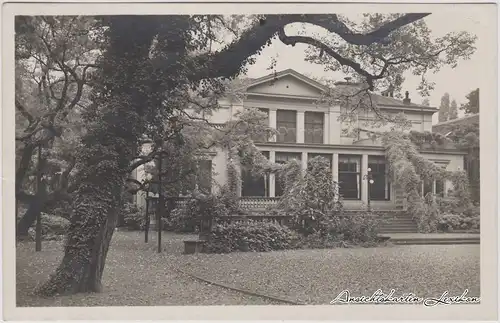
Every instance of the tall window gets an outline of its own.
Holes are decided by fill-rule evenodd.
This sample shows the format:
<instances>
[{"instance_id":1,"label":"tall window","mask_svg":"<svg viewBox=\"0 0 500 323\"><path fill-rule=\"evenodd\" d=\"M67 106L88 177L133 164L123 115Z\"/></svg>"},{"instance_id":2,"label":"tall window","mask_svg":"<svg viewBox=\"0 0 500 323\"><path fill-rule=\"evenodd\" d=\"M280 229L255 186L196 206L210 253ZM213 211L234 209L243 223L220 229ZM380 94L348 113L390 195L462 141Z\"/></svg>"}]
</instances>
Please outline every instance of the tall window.
<instances>
[{"instance_id":1,"label":"tall window","mask_svg":"<svg viewBox=\"0 0 500 323\"><path fill-rule=\"evenodd\" d=\"M325 142L323 141L324 125L324 112L305 112L305 134L304 138L306 143L317 143L321 144Z\"/></svg>"},{"instance_id":2,"label":"tall window","mask_svg":"<svg viewBox=\"0 0 500 323\"><path fill-rule=\"evenodd\" d=\"M296 115L297 115L296 111L292 110L277 110L277 129L279 133L278 135L277 142L288 143L296 143L296 133L297 119Z\"/></svg>"},{"instance_id":3,"label":"tall window","mask_svg":"<svg viewBox=\"0 0 500 323\"><path fill-rule=\"evenodd\" d=\"M308 164L310 160L316 157L322 157L328 160L330 164L330 168L332 164L332 154L313 153L312 153L308 153Z\"/></svg>"},{"instance_id":4,"label":"tall window","mask_svg":"<svg viewBox=\"0 0 500 323\"><path fill-rule=\"evenodd\" d=\"M445 185L444 180L436 180L435 183L435 193L437 196L444 197L445 195Z\"/></svg>"},{"instance_id":5,"label":"tall window","mask_svg":"<svg viewBox=\"0 0 500 323\"><path fill-rule=\"evenodd\" d=\"M284 164L294 159L301 161L301 153L285 152L276 152L275 155L275 162L277 163ZM284 192L285 187L284 186L281 179L276 176L275 185L275 196L282 196Z\"/></svg>"},{"instance_id":6,"label":"tall window","mask_svg":"<svg viewBox=\"0 0 500 323\"><path fill-rule=\"evenodd\" d=\"M433 187L434 181L428 180L423 180L423 184L422 182L423 188L423 193L422 193L424 197L429 193L433 193Z\"/></svg>"},{"instance_id":7,"label":"tall window","mask_svg":"<svg viewBox=\"0 0 500 323\"><path fill-rule=\"evenodd\" d=\"M361 199L361 177L360 170L361 160L361 156L345 155L339 155L339 192L341 196L345 199Z\"/></svg>"},{"instance_id":8,"label":"tall window","mask_svg":"<svg viewBox=\"0 0 500 323\"><path fill-rule=\"evenodd\" d=\"M260 176L253 174L249 171L249 166L243 165L242 170L242 196L256 196L269 197L269 175L264 175ZM269 152L266 151L261 153L267 158L269 158Z\"/></svg>"},{"instance_id":9,"label":"tall window","mask_svg":"<svg viewBox=\"0 0 500 323\"><path fill-rule=\"evenodd\" d=\"M390 185L385 158L382 156L369 156L368 161L368 168L370 168L373 181L373 184L367 184L370 185L370 200L390 200Z\"/></svg>"}]
</instances>

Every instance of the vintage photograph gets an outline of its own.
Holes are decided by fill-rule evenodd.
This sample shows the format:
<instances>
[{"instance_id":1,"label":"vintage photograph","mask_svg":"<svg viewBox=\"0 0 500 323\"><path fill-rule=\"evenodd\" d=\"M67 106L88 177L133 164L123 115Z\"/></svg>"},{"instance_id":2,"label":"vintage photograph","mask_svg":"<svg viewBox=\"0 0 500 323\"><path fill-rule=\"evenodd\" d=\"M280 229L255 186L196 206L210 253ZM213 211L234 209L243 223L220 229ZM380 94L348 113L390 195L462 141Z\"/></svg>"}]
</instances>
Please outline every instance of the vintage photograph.
<instances>
[{"instance_id":1,"label":"vintage photograph","mask_svg":"<svg viewBox=\"0 0 500 323\"><path fill-rule=\"evenodd\" d=\"M17 307L276 305L410 304L425 307L481 304L480 267L480 126L481 61L489 38L481 36L481 17L467 11L451 13L428 6L428 11L314 13L125 15L15 15L15 151L15 301Z\"/></svg>"}]
</instances>

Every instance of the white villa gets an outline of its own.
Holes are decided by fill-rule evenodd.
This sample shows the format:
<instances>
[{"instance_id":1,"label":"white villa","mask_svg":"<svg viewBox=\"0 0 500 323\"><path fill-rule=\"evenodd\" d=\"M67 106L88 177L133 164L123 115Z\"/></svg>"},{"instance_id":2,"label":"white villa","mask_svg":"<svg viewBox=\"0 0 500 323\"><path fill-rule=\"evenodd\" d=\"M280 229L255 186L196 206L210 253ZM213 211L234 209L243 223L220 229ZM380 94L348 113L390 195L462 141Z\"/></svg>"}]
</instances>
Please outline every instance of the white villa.
<instances>
[{"instance_id":1,"label":"white villa","mask_svg":"<svg viewBox=\"0 0 500 323\"><path fill-rule=\"evenodd\" d=\"M215 124L222 124L234 118L235 113L245 107L258 108L268 113L268 120L271 127L278 129L279 135L271 141L255 144L273 162L285 162L294 158L301 161L302 167L306 169L308 159L320 155L330 160L334 179L339 182L346 209L359 209L370 200L372 208L376 210L391 210L403 207L403 199L397 184L389 181L385 159L385 151L381 144L370 139L362 134L355 138L345 136L343 131L348 125L338 120L341 110L340 106L326 106L317 103L322 93L326 90L325 86L291 69L283 71L252 80L246 87L245 98L236 102L228 100L221 102L222 108L209 117L209 121ZM437 112L436 108L411 103L408 97L401 101L390 96L371 94L381 111L388 113L404 113L411 122L413 131L432 131L432 115ZM264 178L257 178L242 170L241 200L253 205L275 200L282 194L282 189L274 174ZM422 151L423 156L448 170L459 170L464 168L464 152L451 148ZM223 183L227 180L226 171L227 153L221 150L208 154L202 166L213 170L213 179L202 184L212 190L216 189L212 182ZM423 193L445 194L451 186L450 182L424 183L422 189ZM358 116L359 122L373 120L376 116L371 112L362 111ZM145 205L145 196L141 193L136 196L136 203L141 206ZM137 179L143 178L145 172L140 168L134 172ZM336 84L339 88L356 85L348 82L340 82ZM374 181L372 185L366 180L369 169Z\"/></svg>"}]
</instances>

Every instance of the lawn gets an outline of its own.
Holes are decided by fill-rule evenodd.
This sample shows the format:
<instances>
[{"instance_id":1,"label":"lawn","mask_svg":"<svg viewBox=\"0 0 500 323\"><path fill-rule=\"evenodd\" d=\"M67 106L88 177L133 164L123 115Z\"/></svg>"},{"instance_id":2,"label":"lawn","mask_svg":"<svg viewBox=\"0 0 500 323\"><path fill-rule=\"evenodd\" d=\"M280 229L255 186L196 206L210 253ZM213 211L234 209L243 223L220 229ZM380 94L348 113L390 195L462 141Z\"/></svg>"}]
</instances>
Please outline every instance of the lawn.
<instances>
[{"instance_id":1,"label":"lawn","mask_svg":"<svg viewBox=\"0 0 500 323\"><path fill-rule=\"evenodd\" d=\"M164 252L157 255L155 240L145 245L142 234L135 232L116 232L108 257L103 279L104 291L98 294L81 294L68 297L44 298L36 297L30 294L36 284L45 280L50 272L56 267L62 255L62 246L60 242L44 242L42 253L34 253L34 243L19 243L17 249L17 306L47 306L180 305L256 305L273 304L273 302L201 282L179 273L179 269L212 281L269 295L309 304L327 304L343 290L348 289L353 296L370 295L378 289L389 292L392 288L396 289L396 295L411 292L421 297L433 296L437 297L447 290L452 295L459 295L467 288L471 297L479 295L480 273L479 245L403 246L323 250L301 250L261 253L237 253L222 255L182 255L182 241L188 237L184 235L164 234Z\"/></svg>"}]
</instances>

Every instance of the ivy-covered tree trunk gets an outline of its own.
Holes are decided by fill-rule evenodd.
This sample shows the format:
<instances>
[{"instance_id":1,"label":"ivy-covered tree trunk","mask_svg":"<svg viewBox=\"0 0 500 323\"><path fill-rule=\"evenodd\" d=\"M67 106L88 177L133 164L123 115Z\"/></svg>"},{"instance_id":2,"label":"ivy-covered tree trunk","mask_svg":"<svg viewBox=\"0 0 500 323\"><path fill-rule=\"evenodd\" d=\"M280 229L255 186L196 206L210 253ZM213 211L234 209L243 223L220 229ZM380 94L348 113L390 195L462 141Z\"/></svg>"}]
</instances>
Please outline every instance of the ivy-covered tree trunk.
<instances>
[{"instance_id":1,"label":"ivy-covered tree trunk","mask_svg":"<svg viewBox=\"0 0 500 323\"><path fill-rule=\"evenodd\" d=\"M156 89L144 85L154 77L147 70L148 57L152 41L157 31L153 20L147 17L135 16L110 17L106 22L108 26L109 45L100 64L101 68L94 96L94 108L87 112L85 118L88 123L88 130L77 153L79 160L83 165L81 173L80 183L74 195L72 219L65 247L65 253L61 264L47 282L40 287L39 294L50 295L83 292L97 292L101 290L101 283L106 257L117 221L117 213L121 206L124 184L129 175L131 162L139 151L139 139L145 130L142 115L144 108L151 104L151 91Z\"/></svg>"}]
</instances>

